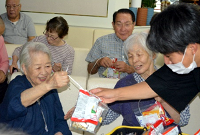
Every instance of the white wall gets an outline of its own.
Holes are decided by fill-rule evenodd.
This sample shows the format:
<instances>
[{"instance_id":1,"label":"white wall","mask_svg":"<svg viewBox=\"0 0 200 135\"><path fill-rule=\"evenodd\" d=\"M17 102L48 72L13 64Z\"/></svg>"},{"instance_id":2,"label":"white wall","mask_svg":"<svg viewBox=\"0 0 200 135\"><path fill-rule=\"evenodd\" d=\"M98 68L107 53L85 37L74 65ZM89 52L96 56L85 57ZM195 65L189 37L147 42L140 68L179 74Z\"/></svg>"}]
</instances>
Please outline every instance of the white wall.
<instances>
[{"instance_id":1,"label":"white wall","mask_svg":"<svg viewBox=\"0 0 200 135\"><path fill-rule=\"evenodd\" d=\"M51 14L33 13L25 13L27 14L33 19L34 23L36 23L45 24L47 21L55 16L63 16L67 21L70 26L76 26L93 27L108 28L112 28L111 21L112 23L112 16L114 12L121 8L129 8L129 0L108 0L108 16L106 17L99 17L83 16L65 15L55 14ZM5 5L5 0L0 0L0 14L6 12ZM36 5L35 4L33 0L33 3L29 3L32 4L34 6L38 6Z\"/></svg>"}]
</instances>

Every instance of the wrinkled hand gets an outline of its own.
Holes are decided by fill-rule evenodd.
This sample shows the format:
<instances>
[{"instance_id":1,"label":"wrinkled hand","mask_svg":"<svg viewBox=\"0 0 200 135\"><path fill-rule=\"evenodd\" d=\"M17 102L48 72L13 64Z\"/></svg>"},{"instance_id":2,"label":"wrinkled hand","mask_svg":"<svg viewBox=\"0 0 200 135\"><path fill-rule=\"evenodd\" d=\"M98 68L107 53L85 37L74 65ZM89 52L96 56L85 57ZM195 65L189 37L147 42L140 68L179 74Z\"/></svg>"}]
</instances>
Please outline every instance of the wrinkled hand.
<instances>
[{"instance_id":1,"label":"wrinkled hand","mask_svg":"<svg viewBox=\"0 0 200 135\"><path fill-rule=\"evenodd\" d=\"M0 71L0 83L3 83L5 81L6 77L5 73L1 70Z\"/></svg>"},{"instance_id":2,"label":"wrinkled hand","mask_svg":"<svg viewBox=\"0 0 200 135\"><path fill-rule=\"evenodd\" d=\"M100 98L104 103L111 103L117 100L117 91L114 89L100 88L96 88L89 91L94 94Z\"/></svg>"},{"instance_id":3,"label":"wrinkled hand","mask_svg":"<svg viewBox=\"0 0 200 135\"><path fill-rule=\"evenodd\" d=\"M67 85L69 82L70 81L68 75L66 71L62 71L58 72L54 72L54 73L46 82L48 85L49 89L57 89Z\"/></svg>"},{"instance_id":4,"label":"wrinkled hand","mask_svg":"<svg viewBox=\"0 0 200 135\"><path fill-rule=\"evenodd\" d=\"M53 67L52 68L54 72L57 72L62 70L62 64L60 63L54 63Z\"/></svg>"},{"instance_id":5,"label":"wrinkled hand","mask_svg":"<svg viewBox=\"0 0 200 135\"><path fill-rule=\"evenodd\" d=\"M129 65L128 65L123 61L116 61L113 65L116 69L117 71L122 72L126 72L129 67Z\"/></svg>"},{"instance_id":6,"label":"wrinkled hand","mask_svg":"<svg viewBox=\"0 0 200 135\"><path fill-rule=\"evenodd\" d=\"M75 107L72 107L67 113L64 117L65 120L67 120L72 117L72 115L75 109Z\"/></svg>"},{"instance_id":7,"label":"wrinkled hand","mask_svg":"<svg viewBox=\"0 0 200 135\"><path fill-rule=\"evenodd\" d=\"M9 68L10 70L11 75L13 72L12 73L13 68L15 68L19 71L17 63L16 64L12 63L12 66L11 64Z\"/></svg>"},{"instance_id":8,"label":"wrinkled hand","mask_svg":"<svg viewBox=\"0 0 200 135\"><path fill-rule=\"evenodd\" d=\"M102 66L107 68L112 66L113 64L111 59L107 57L103 57L105 58L101 58L99 61L99 66Z\"/></svg>"}]
</instances>

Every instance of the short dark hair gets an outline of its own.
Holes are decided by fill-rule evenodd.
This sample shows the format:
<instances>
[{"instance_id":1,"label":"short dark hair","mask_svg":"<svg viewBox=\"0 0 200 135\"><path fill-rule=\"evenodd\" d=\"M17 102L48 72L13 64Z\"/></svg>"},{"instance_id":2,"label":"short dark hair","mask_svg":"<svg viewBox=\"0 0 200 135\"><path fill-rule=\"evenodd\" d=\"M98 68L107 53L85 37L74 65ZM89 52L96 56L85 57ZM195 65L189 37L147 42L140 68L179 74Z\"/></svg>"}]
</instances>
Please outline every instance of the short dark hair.
<instances>
[{"instance_id":1,"label":"short dark hair","mask_svg":"<svg viewBox=\"0 0 200 135\"><path fill-rule=\"evenodd\" d=\"M188 4L184 3L182 4L174 5L170 5L170 6L160 13L156 15L156 17L152 20L149 34L147 38L147 44L150 50L154 51L155 52L159 52L163 54L167 54L175 52L180 52L184 53L186 47L191 43L200 43L200 12L196 6L192 4Z\"/></svg>"},{"instance_id":2,"label":"short dark hair","mask_svg":"<svg viewBox=\"0 0 200 135\"><path fill-rule=\"evenodd\" d=\"M67 22L64 18L60 16L61 17L55 17L51 19L48 21L47 20L46 27L46 31L50 31L50 32L54 31L57 32L59 37L62 38L68 34L69 27Z\"/></svg>"},{"instance_id":3,"label":"short dark hair","mask_svg":"<svg viewBox=\"0 0 200 135\"><path fill-rule=\"evenodd\" d=\"M119 11L114 12L113 17L113 23L115 23L116 18L117 14L121 13L130 14L132 18L132 21L135 22L135 14L129 9L124 8L122 9L117 10Z\"/></svg>"},{"instance_id":4,"label":"short dark hair","mask_svg":"<svg viewBox=\"0 0 200 135\"><path fill-rule=\"evenodd\" d=\"M150 21L150 27L153 21L156 17L158 14L159 13L155 13L152 17Z\"/></svg>"}]
</instances>

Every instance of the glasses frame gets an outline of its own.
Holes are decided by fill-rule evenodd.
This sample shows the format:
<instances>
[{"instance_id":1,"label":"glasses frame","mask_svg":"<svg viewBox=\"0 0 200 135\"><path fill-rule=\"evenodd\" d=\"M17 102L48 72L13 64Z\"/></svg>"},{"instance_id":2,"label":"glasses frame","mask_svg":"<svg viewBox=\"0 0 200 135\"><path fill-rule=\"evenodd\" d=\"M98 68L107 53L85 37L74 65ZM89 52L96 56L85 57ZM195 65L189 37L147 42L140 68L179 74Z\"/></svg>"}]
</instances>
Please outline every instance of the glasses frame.
<instances>
[{"instance_id":1,"label":"glasses frame","mask_svg":"<svg viewBox=\"0 0 200 135\"><path fill-rule=\"evenodd\" d=\"M55 38L51 36L50 37L46 30L42 33L47 37L48 37L52 40L57 40L55 39L59 38L59 36Z\"/></svg>"},{"instance_id":2,"label":"glasses frame","mask_svg":"<svg viewBox=\"0 0 200 135\"><path fill-rule=\"evenodd\" d=\"M131 26L135 23L121 23L117 22L116 21L115 26L119 28L125 27L126 28L130 28L130 26Z\"/></svg>"},{"instance_id":3,"label":"glasses frame","mask_svg":"<svg viewBox=\"0 0 200 135\"><path fill-rule=\"evenodd\" d=\"M6 5L5 6L6 9L11 9L11 8L15 9L21 5L22 4L17 4L19 5L8 5L10 6Z\"/></svg>"}]
</instances>

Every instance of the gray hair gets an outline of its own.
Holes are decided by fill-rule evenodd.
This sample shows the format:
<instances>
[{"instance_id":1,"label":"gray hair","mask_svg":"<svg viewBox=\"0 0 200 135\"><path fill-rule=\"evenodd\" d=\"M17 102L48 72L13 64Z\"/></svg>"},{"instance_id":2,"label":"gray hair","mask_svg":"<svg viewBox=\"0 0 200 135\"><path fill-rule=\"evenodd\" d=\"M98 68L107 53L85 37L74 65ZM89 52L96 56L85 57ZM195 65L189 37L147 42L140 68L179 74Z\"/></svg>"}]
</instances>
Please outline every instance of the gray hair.
<instances>
[{"instance_id":1,"label":"gray hair","mask_svg":"<svg viewBox=\"0 0 200 135\"><path fill-rule=\"evenodd\" d=\"M23 63L27 69L30 65L32 61L31 61L32 59L30 54L32 53L36 53L41 52L46 53L49 57L52 62L51 54L48 48L45 44L38 42L27 42L27 43L23 45L20 56L20 65L21 71L24 75L24 72L22 68Z\"/></svg>"},{"instance_id":2,"label":"gray hair","mask_svg":"<svg viewBox=\"0 0 200 135\"><path fill-rule=\"evenodd\" d=\"M135 33L134 33L127 38L124 42L124 51L126 55L127 59L128 58L128 54L129 50L130 50L132 49L134 45L138 45L142 47L146 52L147 50L147 52L149 55L151 59L153 56L154 55L156 55L156 53L151 51L151 50L148 49L146 43L147 43L146 41L148 34L149 33L143 32L137 32Z\"/></svg>"}]
</instances>

